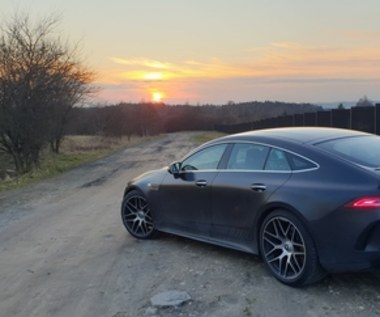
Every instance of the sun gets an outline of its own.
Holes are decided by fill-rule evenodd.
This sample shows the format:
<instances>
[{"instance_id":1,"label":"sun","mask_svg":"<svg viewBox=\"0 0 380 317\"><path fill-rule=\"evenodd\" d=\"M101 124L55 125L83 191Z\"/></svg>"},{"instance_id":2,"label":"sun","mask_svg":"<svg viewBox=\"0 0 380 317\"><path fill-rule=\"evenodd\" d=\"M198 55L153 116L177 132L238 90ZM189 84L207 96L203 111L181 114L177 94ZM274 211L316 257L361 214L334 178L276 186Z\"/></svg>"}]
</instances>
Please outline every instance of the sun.
<instances>
[{"instance_id":1,"label":"sun","mask_svg":"<svg viewBox=\"0 0 380 317\"><path fill-rule=\"evenodd\" d=\"M152 101L156 103L160 103L162 101L163 95L161 92L156 91L152 93Z\"/></svg>"}]
</instances>

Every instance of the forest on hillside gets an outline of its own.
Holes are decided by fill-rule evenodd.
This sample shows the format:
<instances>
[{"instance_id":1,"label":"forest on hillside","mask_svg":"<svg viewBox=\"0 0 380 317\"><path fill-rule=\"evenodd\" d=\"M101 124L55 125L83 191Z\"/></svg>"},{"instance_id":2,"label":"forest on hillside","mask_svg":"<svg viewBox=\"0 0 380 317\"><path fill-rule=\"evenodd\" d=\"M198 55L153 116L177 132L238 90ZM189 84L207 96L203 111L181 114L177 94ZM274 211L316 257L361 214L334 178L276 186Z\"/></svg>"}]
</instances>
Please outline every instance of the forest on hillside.
<instances>
[{"instance_id":1,"label":"forest on hillside","mask_svg":"<svg viewBox=\"0 0 380 317\"><path fill-rule=\"evenodd\" d=\"M252 101L254 102L234 103L219 106L213 105L192 106L190 105L166 105L162 103L140 103L136 104L124 103L120 103L115 105L91 107L74 108L70 115L70 119L66 128L66 134L96 134L113 136L132 135L153 135L159 133L196 130L214 130L216 124L234 124L255 121L282 115L290 115L300 113L321 111L323 107L304 103L264 102Z\"/></svg>"}]
</instances>

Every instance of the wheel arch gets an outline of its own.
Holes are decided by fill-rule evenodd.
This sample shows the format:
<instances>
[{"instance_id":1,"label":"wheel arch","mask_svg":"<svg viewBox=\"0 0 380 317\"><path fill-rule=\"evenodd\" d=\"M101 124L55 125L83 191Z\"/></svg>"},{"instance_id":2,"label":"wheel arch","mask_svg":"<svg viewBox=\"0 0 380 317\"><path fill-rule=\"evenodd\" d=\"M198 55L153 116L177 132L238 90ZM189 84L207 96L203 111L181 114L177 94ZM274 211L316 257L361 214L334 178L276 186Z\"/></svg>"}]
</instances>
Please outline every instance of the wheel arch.
<instances>
[{"instance_id":1,"label":"wheel arch","mask_svg":"<svg viewBox=\"0 0 380 317\"><path fill-rule=\"evenodd\" d=\"M291 213L301 221L307 231L311 234L311 231L309 227L305 217L303 216L301 212L294 207L288 204L280 202L273 202L268 204L261 209L258 214L254 225L255 239L255 246L258 255L261 255L259 246L260 242L260 230L263 223L265 219L268 215L276 210L283 210ZM315 240L314 243L315 245Z\"/></svg>"},{"instance_id":2,"label":"wheel arch","mask_svg":"<svg viewBox=\"0 0 380 317\"><path fill-rule=\"evenodd\" d=\"M140 188L135 185L129 185L131 186L127 186L124 191L123 195L123 199L124 199L126 195L132 191L136 190L142 192Z\"/></svg>"},{"instance_id":3,"label":"wheel arch","mask_svg":"<svg viewBox=\"0 0 380 317\"><path fill-rule=\"evenodd\" d=\"M146 196L146 197L150 199L151 198L150 195L149 187L148 186L144 184L140 184L132 183L127 186L124 191L123 198L123 200L125 196L132 191L137 191L141 193Z\"/></svg>"}]
</instances>

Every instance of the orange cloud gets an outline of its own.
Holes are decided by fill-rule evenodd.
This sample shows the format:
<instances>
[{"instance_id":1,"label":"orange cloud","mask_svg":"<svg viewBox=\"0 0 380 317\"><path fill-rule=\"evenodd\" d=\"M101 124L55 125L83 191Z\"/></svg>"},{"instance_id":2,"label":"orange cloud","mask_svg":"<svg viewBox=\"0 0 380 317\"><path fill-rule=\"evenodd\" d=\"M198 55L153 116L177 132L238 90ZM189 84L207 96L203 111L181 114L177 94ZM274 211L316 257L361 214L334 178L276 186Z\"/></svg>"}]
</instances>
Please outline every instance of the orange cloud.
<instances>
[{"instance_id":1,"label":"orange cloud","mask_svg":"<svg viewBox=\"0 0 380 317\"><path fill-rule=\"evenodd\" d=\"M167 69L171 67L171 63L167 63L149 59L143 58L127 59L115 57L111 57L111 59L114 63L122 65L137 66L142 66L152 68L163 69Z\"/></svg>"},{"instance_id":2,"label":"orange cloud","mask_svg":"<svg viewBox=\"0 0 380 317\"><path fill-rule=\"evenodd\" d=\"M308 47L298 43L284 42L277 42L265 47L257 47L252 49L236 63L228 63L216 57L205 62L190 60L175 64L144 58L137 58L129 59L112 57L112 61L119 66L109 73L108 79L114 82L135 81L145 82L150 81L171 81L175 79L201 79L256 78L320 78L380 78L380 46L347 48L331 47Z\"/></svg>"},{"instance_id":3,"label":"orange cloud","mask_svg":"<svg viewBox=\"0 0 380 317\"><path fill-rule=\"evenodd\" d=\"M181 62L172 62L156 60L143 57L131 58L112 57L111 69L103 70L99 86L106 90L101 95L114 100L152 100L153 92L159 92L165 102L170 103L204 100L209 96L223 100L233 100L248 95L247 99L253 98L281 99L293 92L291 100L298 100L298 96L307 93L310 100L317 100L318 94L326 98L329 90L331 96L336 96L338 92L346 98L352 90L352 98L365 94L370 95L370 89L378 85L380 78L380 45L364 45L349 47L315 47L289 42L276 42L269 45L250 49L240 53L235 59L226 60L221 58L212 58L205 60L185 60ZM360 89L359 93L353 92ZM155 100L159 99L157 94Z\"/></svg>"},{"instance_id":4,"label":"orange cloud","mask_svg":"<svg viewBox=\"0 0 380 317\"><path fill-rule=\"evenodd\" d=\"M330 77L363 78L379 78L380 72L380 46L368 47L342 48L320 47L309 47L294 43L275 43L268 47L252 50L256 55L261 54L249 67L258 67L263 71L263 75L271 77L281 76L318 77Z\"/></svg>"}]
</instances>

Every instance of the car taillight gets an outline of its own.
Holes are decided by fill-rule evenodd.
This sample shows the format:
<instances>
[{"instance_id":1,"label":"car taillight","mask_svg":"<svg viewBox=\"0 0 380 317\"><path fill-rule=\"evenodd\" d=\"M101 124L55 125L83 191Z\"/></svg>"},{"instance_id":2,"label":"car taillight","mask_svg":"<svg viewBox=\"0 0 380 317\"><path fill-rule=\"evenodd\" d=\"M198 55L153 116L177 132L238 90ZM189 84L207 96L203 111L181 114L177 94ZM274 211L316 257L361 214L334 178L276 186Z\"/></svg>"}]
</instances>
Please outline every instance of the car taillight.
<instances>
[{"instance_id":1,"label":"car taillight","mask_svg":"<svg viewBox=\"0 0 380 317\"><path fill-rule=\"evenodd\" d=\"M345 205L345 207L362 209L369 208L369 209L376 208L380 208L380 196L372 196L370 197L364 197L356 199Z\"/></svg>"}]
</instances>

